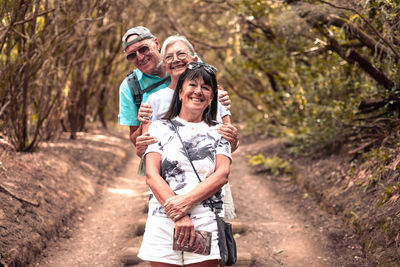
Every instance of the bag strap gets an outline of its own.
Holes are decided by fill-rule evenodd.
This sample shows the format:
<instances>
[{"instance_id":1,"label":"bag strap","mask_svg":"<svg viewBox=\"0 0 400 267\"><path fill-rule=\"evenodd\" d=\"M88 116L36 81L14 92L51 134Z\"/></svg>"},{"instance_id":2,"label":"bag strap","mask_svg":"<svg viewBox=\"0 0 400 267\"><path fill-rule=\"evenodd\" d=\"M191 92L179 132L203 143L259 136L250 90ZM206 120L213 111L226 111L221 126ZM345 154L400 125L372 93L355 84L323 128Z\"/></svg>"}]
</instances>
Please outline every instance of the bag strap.
<instances>
[{"instance_id":1,"label":"bag strap","mask_svg":"<svg viewBox=\"0 0 400 267\"><path fill-rule=\"evenodd\" d=\"M169 120L169 121L172 125L177 135L181 142L185 153L196 175L200 183L202 182L198 173L191 159L187 150L179 133L177 128L173 122L171 121L173 120ZM218 216L218 215L214 207L213 202L209 199L207 199L212 208L213 212Z\"/></svg>"},{"instance_id":2,"label":"bag strap","mask_svg":"<svg viewBox=\"0 0 400 267\"><path fill-rule=\"evenodd\" d=\"M171 81L171 77L169 76L163 79L164 80L158 81L159 82L153 84L142 90L143 93L150 91L163 84L168 83Z\"/></svg>"},{"instance_id":3,"label":"bag strap","mask_svg":"<svg viewBox=\"0 0 400 267\"><path fill-rule=\"evenodd\" d=\"M127 76L127 81L129 89L131 93L132 98L137 107L139 107L141 103L142 99L141 90L140 85L135 72L131 70Z\"/></svg>"},{"instance_id":4,"label":"bag strap","mask_svg":"<svg viewBox=\"0 0 400 267\"><path fill-rule=\"evenodd\" d=\"M181 142L185 153L195 173L200 183L203 181L201 180L197 171L194 166L192 161L187 150L179 133L177 128L173 122L171 121L173 120L169 120L173 127L177 135Z\"/></svg>"},{"instance_id":5,"label":"bag strap","mask_svg":"<svg viewBox=\"0 0 400 267\"><path fill-rule=\"evenodd\" d=\"M170 76L167 77L162 80L155 83L142 90L139 81L135 72L131 70L128 74L127 77L127 82L133 99L138 108L139 107L142 101L143 94L150 91L163 84L170 82L171 78Z\"/></svg>"}]
</instances>

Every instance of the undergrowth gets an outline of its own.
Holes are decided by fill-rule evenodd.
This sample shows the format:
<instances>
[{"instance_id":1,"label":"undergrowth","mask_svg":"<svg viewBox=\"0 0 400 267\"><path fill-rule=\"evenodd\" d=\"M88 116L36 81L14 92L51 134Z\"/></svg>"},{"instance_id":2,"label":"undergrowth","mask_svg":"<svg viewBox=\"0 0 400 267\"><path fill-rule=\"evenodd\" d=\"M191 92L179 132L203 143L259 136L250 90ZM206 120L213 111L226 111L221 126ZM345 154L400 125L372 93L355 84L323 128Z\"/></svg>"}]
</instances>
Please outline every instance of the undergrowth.
<instances>
[{"instance_id":1,"label":"undergrowth","mask_svg":"<svg viewBox=\"0 0 400 267\"><path fill-rule=\"evenodd\" d=\"M287 174L291 174L293 170L293 169L290 163L284 159L279 157L275 155L271 157L263 157L265 156L261 153L253 156L248 156L249 162L251 165L259 168L259 171L265 171L270 173L271 175L276 176Z\"/></svg>"}]
</instances>

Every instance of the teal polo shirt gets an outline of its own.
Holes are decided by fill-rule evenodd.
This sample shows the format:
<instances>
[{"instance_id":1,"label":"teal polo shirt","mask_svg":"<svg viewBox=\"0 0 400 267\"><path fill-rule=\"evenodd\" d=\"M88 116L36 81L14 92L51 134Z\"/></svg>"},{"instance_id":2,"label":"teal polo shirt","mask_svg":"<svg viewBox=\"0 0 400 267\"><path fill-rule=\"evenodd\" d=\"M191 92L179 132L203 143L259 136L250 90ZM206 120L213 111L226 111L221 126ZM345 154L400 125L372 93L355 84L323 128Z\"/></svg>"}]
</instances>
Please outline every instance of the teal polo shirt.
<instances>
[{"instance_id":1,"label":"teal polo shirt","mask_svg":"<svg viewBox=\"0 0 400 267\"><path fill-rule=\"evenodd\" d=\"M135 126L139 126L140 122L137 117L138 115L138 108L134 102L133 97L131 94L126 77L121 84L119 90L119 107L118 122L120 125ZM164 79L162 77L156 76L143 73L140 70L136 69L135 72L142 90L153 84ZM144 94L143 97L142 103L146 102L149 95L167 87L170 84L162 84L149 92Z\"/></svg>"}]
</instances>

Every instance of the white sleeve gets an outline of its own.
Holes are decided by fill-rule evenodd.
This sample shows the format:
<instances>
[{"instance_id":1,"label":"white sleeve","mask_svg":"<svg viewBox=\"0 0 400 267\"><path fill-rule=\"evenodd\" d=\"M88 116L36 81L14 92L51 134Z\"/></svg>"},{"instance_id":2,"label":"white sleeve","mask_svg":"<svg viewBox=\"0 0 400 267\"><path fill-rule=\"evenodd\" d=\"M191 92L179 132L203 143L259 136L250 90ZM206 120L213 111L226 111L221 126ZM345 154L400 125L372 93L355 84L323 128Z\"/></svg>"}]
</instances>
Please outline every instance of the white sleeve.
<instances>
[{"instance_id":1,"label":"white sleeve","mask_svg":"<svg viewBox=\"0 0 400 267\"><path fill-rule=\"evenodd\" d=\"M150 105L153 111L151 116L150 117L150 121L153 122L154 122L159 119L158 116L158 107L156 103L156 100L153 94L149 96L146 102L146 104Z\"/></svg>"},{"instance_id":2,"label":"white sleeve","mask_svg":"<svg viewBox=\"0 0 400 267\"><path fill-rule=\"evenodd\" d=\"M232 163L231 150L231 146L229 142L224 138L221 135L220 141L219 139L218 145L216 149L216 154L221 154L227 156L230 160Z\"/></svg>"},{"instance_id":3,"label":"white sleeve","mask_svg":"<svg viewBox=\"0 0 400 267\"><path fill-rule=\"evenodd\" d=\"M168 135L165 132L166 128L165 125L163 125L161 121L157 121L155 122L150 124L148 132L150 133L150 136L153 136L157 138L157 143L154 143L148 146L146 150L144 155L150 152L155 152L161 154L162 154L163 148L163 138Z\"/></svg>"},{"instance_id":4,"label":"white sleeve","mask_svg":"<svg viewBox=\"0 0 400 267\"><path fill-rule=\"evenodd\" d=\"M226 109L226 107L219 102L219 100L218 101L218 112L221 118L224 118L222 117L229 115L227 116L231 116L231 115L230 111ZM219 95L218 94L218 99L219 99ZM219 89L218 92L219 94Z\"/></svg>"}]
</instances>

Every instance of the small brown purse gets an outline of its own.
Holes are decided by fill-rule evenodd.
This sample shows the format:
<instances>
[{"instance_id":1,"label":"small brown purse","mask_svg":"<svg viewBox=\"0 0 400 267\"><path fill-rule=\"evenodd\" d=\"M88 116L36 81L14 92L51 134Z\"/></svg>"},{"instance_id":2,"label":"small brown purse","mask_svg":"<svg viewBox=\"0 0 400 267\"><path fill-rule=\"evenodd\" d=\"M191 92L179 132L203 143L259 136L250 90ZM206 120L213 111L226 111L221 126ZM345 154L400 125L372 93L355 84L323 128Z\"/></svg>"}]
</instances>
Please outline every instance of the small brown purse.
<instances>
[{"instance_id":1,"label":"small brown purse","mask_svg":"<svg viewBox=\"0 0 400 267\"><path fill-rule=\"evenodd\" d=\"M174 231L173 250L190 252L203 255L210 255L211 249L212 234L211 232L201 231L196 230L195 233L195 240L193 246L189 246L188 242L185 246L180 246L177 241L175 237L175 228Z\"/></svg>"}]
</instances>

